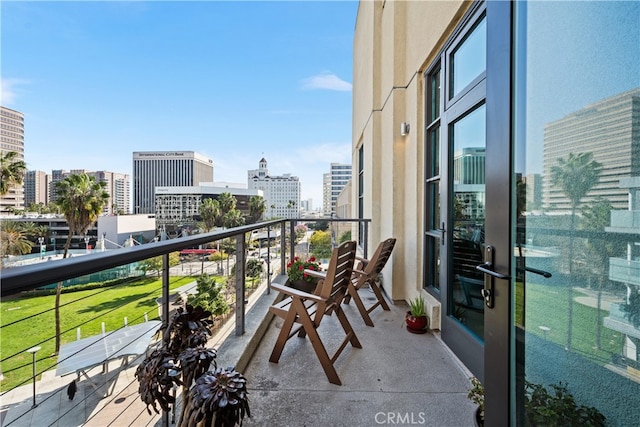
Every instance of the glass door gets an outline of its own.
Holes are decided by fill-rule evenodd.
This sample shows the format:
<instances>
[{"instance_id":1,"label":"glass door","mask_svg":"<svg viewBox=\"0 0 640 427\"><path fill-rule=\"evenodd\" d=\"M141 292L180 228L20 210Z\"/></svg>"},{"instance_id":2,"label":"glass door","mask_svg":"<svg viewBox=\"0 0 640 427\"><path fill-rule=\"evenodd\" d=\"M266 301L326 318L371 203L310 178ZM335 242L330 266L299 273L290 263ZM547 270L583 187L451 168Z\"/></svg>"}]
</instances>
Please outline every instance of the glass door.
<instances>
[{"instance_id":1,"label":"glass door","mask_svg":"<svg viewBox=\"0 0 640 427\"><path fill-rule=\"evenodd\" d=\"M640 423L640 366L640 30L640 2L515 2L514 112L515 172L513 176L515 227L513 246L514 283L513 330L515 357L512 384L515 397L515 419L518 425L596 425L631 426ZM546 401L544 407L538 404L542 396Z\"/></svg>"}]
</instances>

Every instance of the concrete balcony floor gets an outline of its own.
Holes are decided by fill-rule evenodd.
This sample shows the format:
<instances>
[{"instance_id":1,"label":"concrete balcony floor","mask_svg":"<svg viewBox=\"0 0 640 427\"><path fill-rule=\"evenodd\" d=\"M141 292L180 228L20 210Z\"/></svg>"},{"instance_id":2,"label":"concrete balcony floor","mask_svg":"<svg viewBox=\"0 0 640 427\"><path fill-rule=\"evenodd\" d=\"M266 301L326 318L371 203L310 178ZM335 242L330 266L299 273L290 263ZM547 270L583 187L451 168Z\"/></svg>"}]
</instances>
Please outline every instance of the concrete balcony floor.
<instances>
[{"instance_id":1,"label":"concrete balcony floor","mask_svg":"<svg viewBox=\"0 0 640 427\"><path fill-rule=\"evenodd\" d=\"M366 327L353 303L343 307L363 348L352 348L349 344L336 362L336 369L342 381L340 386L329 383L308 339L290 338L277 365L268 360L282 323L280 317L273 320L245 371L250 391L250 405L252 417L244 423L248 426L363 426L390 425L473 426L475 406L467 397L470 375L458 360L442 342L437 334L430 333L419 335L406 332L404 319L407 308L404 303L391 305L391 311L376 310L371 314L375 327ZM324 318L318 332L331 355L344 336L335 316ZM376 300L369 289L361 289L364 302Z\"/></svg>"},{"instance_id":2,"label":"concrete balcony floor","mask_svg":"<svg viewBox=\"0 0 640 427\"><path fill-rule=\"evenodd\" d=\"M292 338L285 347L279 363L275 365L268 360L282 322L278 317L272 321L265 315L275 296L263 294L250 302L251 310L247 316L246 334L239 338L232 337L219 347L218 366L238 365L248 380L251 418L245 419L245 426L291 426L296 427L333 426L419 425L443 427L474 426L475 405L467 398L470 374L439 338L437 332L418 335L406 332L404 318L407 307L403 303L391 305L391 311L376 310L371 314L376 327L367 327L353 304L343 307L363 347L359 349L348 346L336 361L336 369L344 385L339 386L329 383L308 339ZM78 384L78 393L72 402L66 397L66 387L73 376L62 378L45 375L38 383L38 407L16 420L16 416L31 408L33 391L29 384L1 397L3 425L12 420L11 426L77 426L141 426L162 425L159 415L150 416L138 396L138 384L133 376L138 360L126 366L112 365L109 374L116 374L109 384L111 395L103 399L84 378ZM343 335L337 319L333 316L324 319L318 331L329 352L333 353ZM94 368L92 378L98 384L104 381L99 368ZM362 296L365 303L374 297L370 290L362 289ZM252 340L252 336L260 336L259 328L266 328L262 340ZM98 388L104 395L104 385Z\"/></svg>"}]
</instances>

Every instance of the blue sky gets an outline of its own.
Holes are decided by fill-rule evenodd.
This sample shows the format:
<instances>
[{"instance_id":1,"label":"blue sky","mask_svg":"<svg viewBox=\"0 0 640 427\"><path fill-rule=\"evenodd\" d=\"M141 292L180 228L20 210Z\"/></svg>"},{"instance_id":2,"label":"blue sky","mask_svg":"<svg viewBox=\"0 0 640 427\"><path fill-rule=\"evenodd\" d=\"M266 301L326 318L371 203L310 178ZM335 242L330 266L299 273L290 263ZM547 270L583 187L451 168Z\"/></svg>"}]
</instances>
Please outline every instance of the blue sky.
<instances>
[{"instance_id":1,"label":"blue sky","mask_svg":"<svg viewBox=\"0 0 640 427\"><path fill-rule=\"evenodd\" d=\"M351 115L352 51L357 1L292 2L288 1L226 1L37 2L4 0L1 6L1 51L2 105L25 113L25 159L30 170L74 169L105 170L131 174L133 151L160 150L193 150L214 159L216 181L246 182L247 170L257 168L261 156L266 158L272 175L288 173L301 177L302 199L313 198L314 207L321 207L323 173L328 172L330 162L351 163Z\"/></svg>"}]
</instances>

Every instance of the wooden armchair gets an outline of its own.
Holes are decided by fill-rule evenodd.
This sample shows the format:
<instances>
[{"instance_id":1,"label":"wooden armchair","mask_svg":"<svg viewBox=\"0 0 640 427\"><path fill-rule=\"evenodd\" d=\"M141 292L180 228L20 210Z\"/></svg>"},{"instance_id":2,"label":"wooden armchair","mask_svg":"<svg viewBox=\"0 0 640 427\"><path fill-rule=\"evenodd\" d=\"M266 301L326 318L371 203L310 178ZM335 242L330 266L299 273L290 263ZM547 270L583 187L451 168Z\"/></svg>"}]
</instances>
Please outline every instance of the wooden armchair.
<instances>
[{"instance_id":1,"label":"wooden armchair","mask_svg":"<svg viewBox=\"0 0 640 427\"><path fill-rule=\"evenodd\" d=\"M282 301L270 307L270 311L284 320L278 337L269 360L274 363L278 363L286 342L297 333L299 337L303 338L308 335L309 339L329 381L334 384L342 385L334 366L336 360L349 343L354 347L361 349L361 345L341 307L349 285L355 259L356 243L349 240L333 250L327 271L317 275L318 272L308 270L304 272L320 277L314 295L272 282L272 288L289 296ZM346 335L336 352L330 358L317 330L325 315L330 315L335 313Z\"/></svg>"},{"instance_id":2,"label":"wooden armchair","mask_svg":"<svg viewBox=\"0 0 640 427\"><path fill-rule=\"evenodd\" d=\"M378 275L382 270L390 257L396 242L396 238L388 238L379 244L375 252L371 258L367 259L356 257L356 268L354 268L351 282L348 288L348 293L344 301L347 304L353 299L366 325L374 327L374 325L369 314L379 306L386 311L390 310L380 288L376 283L376 279ZM357 291L366 284L368 284L378 300L371 306L366 308Z\"/></svg>"}]
</instances>

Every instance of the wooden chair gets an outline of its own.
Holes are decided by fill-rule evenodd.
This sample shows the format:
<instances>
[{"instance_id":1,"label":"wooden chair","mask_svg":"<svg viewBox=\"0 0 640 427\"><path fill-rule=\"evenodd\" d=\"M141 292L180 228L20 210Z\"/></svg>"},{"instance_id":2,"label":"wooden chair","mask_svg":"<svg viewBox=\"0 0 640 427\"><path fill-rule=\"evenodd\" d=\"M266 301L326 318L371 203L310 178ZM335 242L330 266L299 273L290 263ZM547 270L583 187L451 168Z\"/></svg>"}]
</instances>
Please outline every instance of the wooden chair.
<instances>
[{"instance_id":1,"label":"wooden chair","mask_svg":"<svg viewBox=\"0 0 640 427\"><path fill-rule=\"evenodd\" d=\"M336 360L349 343L354 347L361 349L361 345L341 307L349 285L355 259L356 243L349 240L333 250L327 271L318 275L316 271L305 270L309 274L314 274L320 278L314 294L307 293L272 282L272 288L288 296L282 301L270 307L270 311L284 320L281 329L269 360L274 363L278 363L286 342L296 334L303 339L307 334L326 375L332 384L342 385L334 366ZM325 315L330 315L335 313L346 335L336 352L330 357L317 331Z\"/></svg>"},{"instance_id":2,"label":"wooden chair","mask_svg":"<svg viewBox=\"0 0 640 427\"><path fill-rule=\"evenodd\" d=\"M348 304L352 298L366 325L374 327L374 325L369 314L379 306L386 311L391 311L384 297L380 288L376 283L376 279L378 275L382 270L390 257L396 242L396 238L388 238L379 244L375 252L371 258L367 259L356 257L357 263L357 267L353 270L352 280L348 288L348 293L344 302ZM367 283L377 298L377 302L368 308L366 308L357 291Z\"/></svg>"}]
</instances>

